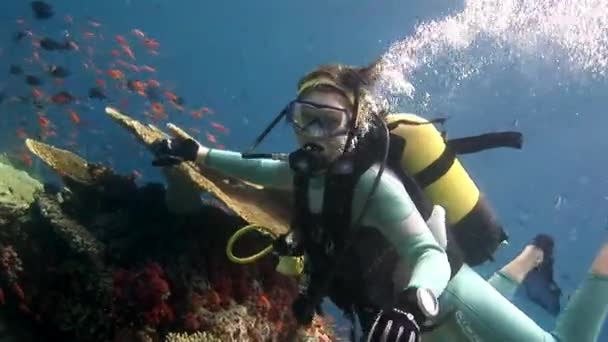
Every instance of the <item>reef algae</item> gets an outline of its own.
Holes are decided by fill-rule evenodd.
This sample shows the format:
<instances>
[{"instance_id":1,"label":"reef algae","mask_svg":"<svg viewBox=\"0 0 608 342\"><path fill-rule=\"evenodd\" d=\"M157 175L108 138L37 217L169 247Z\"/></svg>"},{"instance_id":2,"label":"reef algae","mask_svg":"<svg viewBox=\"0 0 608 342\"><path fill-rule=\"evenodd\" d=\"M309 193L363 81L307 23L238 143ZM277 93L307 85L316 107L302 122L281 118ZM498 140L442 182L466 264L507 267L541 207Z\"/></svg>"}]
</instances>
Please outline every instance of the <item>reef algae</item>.
<instances>
[{"instance_id":1,"label":"reef algae","mask_svg":"<svg viewBox=\"0 0 608 342\"><path fill-rule=\"evenodd\" d=\"M0 223L0 305L8 326L31 332L32 336L18 337L20 341L277 341L327 341L333 339L330 328L319 315L309 327L298 327L291 312L291 304L298 291L296 280L275 272L277 259L271 254L252 264L238 265L230 262L225 255L225 246L229 236L248 222L245 217L229 214L219 208L201 203L187 213L173 212L166 204L167 189L161 184L136 185L133 175L120 175L104 165L92 163L69 151L60 149L29 139L26 146L61 176L62 184L37 185L9 225ZM269 242L260 236L247 236L233 250L241 256L263 248ZM253 187L239 183L239 187ZM187 172L199 172L193 168Z\"/></svg>"}]
</instances>

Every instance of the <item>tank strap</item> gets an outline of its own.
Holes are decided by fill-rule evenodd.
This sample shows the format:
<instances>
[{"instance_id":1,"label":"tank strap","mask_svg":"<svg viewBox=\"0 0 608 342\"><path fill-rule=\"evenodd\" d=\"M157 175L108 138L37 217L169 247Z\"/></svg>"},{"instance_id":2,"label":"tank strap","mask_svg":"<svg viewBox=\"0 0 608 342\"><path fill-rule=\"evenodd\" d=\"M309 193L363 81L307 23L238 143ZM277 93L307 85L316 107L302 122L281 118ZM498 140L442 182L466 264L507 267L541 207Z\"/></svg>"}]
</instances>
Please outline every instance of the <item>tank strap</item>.
<instances>
[{"instance_id":1,"label":"tank strap","mask_svg":"<svg viewBox=\"0 0 608 342\"><path fill-rule=\"evenodd\" d=\"M456 159L456 155L450 146L446 145L445 149L443 151L440 156L427 167L425 169L414 175L414 177L421 188L425 188L433 183L447 173L454 163Z\"/></svg>"},{"instance_id":2,"label":"tank strap","mask_svg":"<svg viewBox=\"0 0 608 342\"><path fill-rule=\"evenodd\" d=\"M479 135L448 140L446 143L455 154L466 154L479 152L484 150L503 147L510 148L521 149L523 145L523 137L522 133L513 131L508 131L504 132L496 132Z\"/></svg>"},{"instance_id":3,"label":"tank strap","mask_svg":"<svg viewBox=\"0 0 608 342\"><path fill-rule=\"evenodd\" d=\"M424 188L430 185L436 181L450 169L454 163L458 154L465 154L474 153L489 149L504 147L522 149L522 134L519 132L495 132L481 135L448 140L446 143L446 147L440 156L424 170L415 175L415 177L420 186Z\"/></svg>"}]
</instances>

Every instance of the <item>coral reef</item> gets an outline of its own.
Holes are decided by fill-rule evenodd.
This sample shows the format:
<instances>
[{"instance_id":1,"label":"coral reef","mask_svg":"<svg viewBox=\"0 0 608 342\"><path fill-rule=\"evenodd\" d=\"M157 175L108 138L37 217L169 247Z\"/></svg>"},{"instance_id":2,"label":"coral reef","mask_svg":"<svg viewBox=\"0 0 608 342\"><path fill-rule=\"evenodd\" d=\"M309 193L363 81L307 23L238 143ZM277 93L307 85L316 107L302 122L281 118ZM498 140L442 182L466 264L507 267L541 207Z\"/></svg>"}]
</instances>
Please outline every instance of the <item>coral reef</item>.
<instances>
[{"instance_id":1,"label":"coral reef","mask_svg":"<svg viewBox=\"0 0 608 342\"><path fill-rule=\"evenodd\" d=\"M20 209L10 219L0 222L0 303L6 324L30 333L19 335L19 341L130 341L327 341L333 339L329 328L319 316L309 328L299 328L291 314L291 303L297 292L297 282L274 271L276 260L270 255L253 264L239 265L231 263L225 255L225 245L230 235L249 222L240 214L260 212L255 210L241 210L235 197L230 207L237 215L202 202L185 213L172 211L167 205L165 187L161 184L137 185L132 176L119 175L103 165L90 163L75 154L28 139L27 147L61 176L63 185L39 184L21 175L30 194L21 198ZM239 255L263 248L268 242L263 236L245 236L234 248ZM189 165L189 169L187 177L197 171ZM239 183L238 187L255 189L249 185Z\"/></svg>"},{"instance_id":2,"label":"coral reef","mask_svg":"<svg viewBox=\"0 0 608 342\"><path fill-rule=\"evenodd\" d=\"M64 215L60 204L53 195L45 194L40 194L35 203L36 212L40 214L42 220L50 226L54 231L55 235L69 245L68 248L76 252L87 256L93 259L98 259L102 252L103 247L91 233L84 227L74 220Z\"/></svg>"},{"instance_id":3,"label":"coral reef","mask_svg":"<svg viewBox=\"0 0 608 342\"><path fill-rule=\"evenodd\" d=\"M42 184L30 176L25 172L17 169L7 163L0 162L0 224L6 225L14 218L20 216L29 206L34 200L35 194L42 189Z\"/></svg>"}]
</instances>

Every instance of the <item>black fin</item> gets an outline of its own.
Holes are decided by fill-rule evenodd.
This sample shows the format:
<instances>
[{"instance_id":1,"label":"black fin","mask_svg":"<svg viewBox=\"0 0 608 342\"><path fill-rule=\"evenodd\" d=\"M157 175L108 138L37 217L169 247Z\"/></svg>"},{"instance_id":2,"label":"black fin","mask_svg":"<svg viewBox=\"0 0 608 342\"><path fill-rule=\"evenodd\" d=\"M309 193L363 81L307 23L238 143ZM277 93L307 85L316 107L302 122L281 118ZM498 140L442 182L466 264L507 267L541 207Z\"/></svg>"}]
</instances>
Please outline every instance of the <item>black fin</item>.
<instances>
[{"instance_id":1,"label":"black fin","mask_svg":"<svg viewBox=\"0 0 608 342\"><path fill-rule=\"evenodd\" d=\"M542 307L548 312L555 316L560 312L560 301L562 292L554 279L554 262L553 251L554 245L553 238L546 234L538 234L531 243L543 251L543 262L537 267L528 273L522 283L522 289L528 299Z\"/></svg>"}]
</instances>

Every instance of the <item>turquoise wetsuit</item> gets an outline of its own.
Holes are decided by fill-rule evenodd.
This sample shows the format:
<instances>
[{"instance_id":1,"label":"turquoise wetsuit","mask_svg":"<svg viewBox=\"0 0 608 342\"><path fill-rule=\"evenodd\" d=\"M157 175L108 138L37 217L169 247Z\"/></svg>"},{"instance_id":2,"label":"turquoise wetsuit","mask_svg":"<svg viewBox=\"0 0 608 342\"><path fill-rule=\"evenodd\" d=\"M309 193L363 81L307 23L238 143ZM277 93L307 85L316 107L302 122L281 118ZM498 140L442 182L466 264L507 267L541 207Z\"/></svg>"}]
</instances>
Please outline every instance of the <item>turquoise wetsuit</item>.
<instances>
[{"instance_id":1,"label":"turquoise wetsuit","mask_svg":"<svg viewBox=\"0 0 608 342\"><path fill-rule=\"evenodd\" d=\"M438 244L399 180L388 171L383 176L363 220L362 227L376 227L394 246L402 261L400 265L407 269L408 279L394 286L402 289L408 286L428 287L438 296L440 304L439 326L423 336L424 341L499 341L503 342L566 341L594 341L598 336L608 308L608 278L588 274L581 286L573 295L558 319L556 329L550 333L545 331L507 299L515 292L516 284L503 274L497 273L488 282L465 264L450 281L450 266L445 252ZM292 171L286 162L270 160L243 160L238 153L225 151L211 150L202 162L206 165L228 175L267 187L287 189L292 187ZM358 216L377 173L377 168L371 168L360 177L354 191L352 217ZM309 184L309 203L311 211L319 213L322 208L324 177L312 178Z\"/></svg>"}]
</instances>

